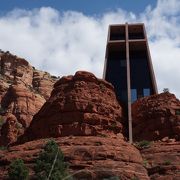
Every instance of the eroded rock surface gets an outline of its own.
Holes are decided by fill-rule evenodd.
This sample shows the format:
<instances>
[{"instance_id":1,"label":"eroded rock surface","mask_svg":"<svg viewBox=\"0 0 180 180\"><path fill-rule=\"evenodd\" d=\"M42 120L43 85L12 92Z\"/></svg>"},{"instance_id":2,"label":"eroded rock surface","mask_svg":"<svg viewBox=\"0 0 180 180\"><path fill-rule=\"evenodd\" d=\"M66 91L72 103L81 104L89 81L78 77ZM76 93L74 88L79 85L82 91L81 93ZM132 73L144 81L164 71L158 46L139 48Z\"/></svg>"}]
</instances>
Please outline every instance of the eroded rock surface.
<instances>
[{"instance_id":1,"label":"eroded rock surface","mask_svg":"<svg viewBox=\"0 0 180 180\"><path fill-rule=\"evenodd\" d=\"M69 162L69 171L72 176L79 180L81 179L92 180L102 180L106 178L118 177L123 180L135 179L148 180L149 178L146 170L143 166L143 161L141 156L138 150L133 146L123 140L122 136L118 137L119 136L109 137L83 136L74 136L60 137L55 139L59 145L65 156L65 161ZM9 148L9 150L0 151L1 154L0 159L0 173L1 177L5 177L7 173L7 169L10 162L14 159L19 158L23 159L28 168L30 168L32 177L33 177L33 165L40 151L47 140L40 139L42 140L39 140L28 142L22 145L15 146Z\"/></svg>"},{"instance_id":2,"label":"eroded rock surface","mask_svg":"<svg viewBox=\"0 0 180 180\"><path fill-rule=\"evenodd\" d=\"M177 142L157 142L151 143L150 148L149 148L142 150L141 151L142 156L143 158L143 162L148 171L148 173L151 179L154 180L179 180L180 178L180 143L179 141Z\"/></svg>"},{"instance_id":3,"label":"eroded rock surface","mask_svg":"<svg viewBox=\"0 0 180 180\"><path fill-rule=\"evenodd\" d=\"M86 72L78 71L74 76L70 76L64 77L57 81L52 92L51 96L47 102L43 106L39 112L35 115L31 124L24 136L25 141L41 138L54 137L74 135L81 136L95 136L101 134L109 135L120 133L122 130L121 120L122 116L122 110L116 99L116 97L112 85L100 79L97 79L93 74Z\"/></svg>"},{"instance_id":4,"label":"eroded rock surface","mask_svg":"<svg viewBox=\"0 0 180 180\"><path fill-rule=\"evenodd\" d=\"M70 173L74 175L77 179L101 179L113 177L118 177L125 180L133 178L148 179L147 172L143 165L141 156L136 148L125 141L123 135L121 134L122 130L122 126L121 122L122 118L122 108L118 103L112 85L102 80L95 77L92 73L79 71L73 76L64 77L57 81L52 92L51 96L38 113L34 117L29 127L24 134L18 141L22 143L32 140L36 140L16 147L27 147L31 144L42 141L37 139L55 137L65 155L65 159L68 161Z\"/></svg>"},{"instance_id":5,"label":"eroded rock surface","mask_svg":"<svg viewBox=\"0 0 180 180\"><path fill-rule=\"evenodd\" d=\"M180 101L174 96L176 95L171 94L168 92L159 94L147 97L141 98L134 103L132 105L133 127L133 133L134 139L139 140L160 140L165 137L171 138L175 138L176 140L180 140Z\"/></svg>"},{"instance_id":6,"label":"eroded rock surface","mask_svg":"<svg viewBox=\"0 0 180 180\"><path fill-rule=\"evenodd\" d=\"M24 130L28 127L31 121L33 116L41 107L49 96L53 86L55 82L55 77L52 78L49 74L45 72L39 71L32 67L26 60L13 55L8 52L1 52L0 55L0 145L8 145L15 142L18 136L23 134Z\"/></svg>"},{"instance_id":7,"label":"eroded rock surface","mask_svg":"<svg viewBox=\"0 0 180 180\"><path fill-rule=\"evenodd\" d=\"M69 164L69 172L77 179L108 179L118 177L123 180L135 179L180 180L180 146L179 142L180 136L180 101L175 96L169 93L164 93L142 98L138 100L132 105L133 121L133 135L135 140L153 140L149 148L140 150L141 154L138 149L126 142L122 134L123 111L116 99L113 86L105 81L97 78L91 73L80 71L73 76L67 76L62 78L56 82L50 98L49 97L53 84L57 79L46 72L39 71L34 68L25 60L9 53L0 52L0 146L4 146L11 145L6 149L0 148L0 176L3 180L7 178L7 172L10 162L17 158L23 159L26 165L30 170L30 175L32 179L34 173L33 168L35 161L47 140L43 138L54 138L65 155L65 159ZM17 144L12 146L13 141ZM23 143L18 146L17 143ZM43 104L48 99L44 106ZM162 141L155 141L160 139Z\"/></svg>"}]
</instances>

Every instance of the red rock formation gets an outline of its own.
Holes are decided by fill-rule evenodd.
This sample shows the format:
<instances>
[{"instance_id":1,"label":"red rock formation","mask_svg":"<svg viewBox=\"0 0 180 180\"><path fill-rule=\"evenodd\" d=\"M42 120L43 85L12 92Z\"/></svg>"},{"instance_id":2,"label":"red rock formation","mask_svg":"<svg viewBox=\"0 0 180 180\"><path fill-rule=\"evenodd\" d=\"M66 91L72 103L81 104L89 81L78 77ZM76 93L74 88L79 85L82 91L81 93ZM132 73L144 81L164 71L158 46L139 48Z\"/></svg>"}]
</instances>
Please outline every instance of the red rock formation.
<instances>
[{"instance_id":1,"label":"red rock formation","mask_svg":"<svg viewBox=\"0 0 180 180\"><path fill-rule=\"evenodd\" d=\"M7 52L5 53L0 53L0 79L4 84L0 90L0 95L6 92L10 84L21 84L25 86L31 90L32 91L42 95L45 99L48 99L50 94L52 90L52 88L57 79L55 76L51 76L49 73L37 70L29 64L26 60L13 55ZM3 92L3 88L5 89Z\"/></svg>"},{"instance_id":2,"label":"red rock formation","mask_svg":"<svg viewBox=\"0 0 180 180\"><path fill-rule=\"evenodd\" d=\"M32 140L38 138L55 137L72 135L85 136L95 135L102 134L112 134L121 132L122 128L121 122L121 108L118 103L112 86L108 83L102 80L96 78L93 74L85 72L77 72L74 76L70 76L61 78L54 86L51 96L38 113L34 117L32 122L25 135L28 140Z\"/></svg>"},{"instance_id":3,"label":"red rock formation","mask_svg":"<svg viewBox=\"0 0 180 180\"><path fill-rule=\"evenodd\" d=\"M136 148L123 140L122 137L117 136L111 137L83 136L68 136L66 137L60 137L55 140L59 145L65 156L65 160L69 163L69 172L77 179L87 179L99 180L107 178L118 177L123 180L135 179L148 180L149 178L146 170L143 166L143 161L139 152ZM0 176L4 178L7 173L8 165L14 159L19 158L23 159L26 165L31 170L31 174L33 174L33 165L41 149L47 140L40 139L42 140L39 140L28 142L22 145L11 147L7 150L3 151L0 151L1 156L0 157Z\"/></svg>"},{"instance_id":4,"label":"red rock formation","mask_svg":"<svg viewBox=\"0 0 180 180\"><path fill-rule=\"evenodd\" d=\"M144 180L149 178L147 174L147 169L151 179L164 180L179 179L180 166L179 161L180 143L175 141L180 139L180 101L173 95L168 93L142 98L137 101L132 105L133 119L133 133L136 140L156 140L161 139L165 142L155 142L147 149L141 150L143 159L136 148L125 141L122 132L122 109L117 101L112 85L100 79L96 78L93 74L86 72L78 72L73 76L64 77L55 83L54 88L48 101L40 108L46 99L48 99L52 86L55 81L48 73L35 70L27 61L7 53L0 53L0 101L1 105L0 110L0 145L11 145L7 150L0 150L0 176L3 180L7 178L7 170L11 161L17 158L22 158L30 170L32 179L34 174L33 169L35 159L47 140L42 138L50 138L55 137L57 142L65 155L65 159L69 164L69 171L76 179L103 179L107 178L118 177L123 180L136 179ZM12 144L21 135L18 142L25 144L12 146ZM33 115L40 109L40 111L36 114L31 122ZM6 121L3 125L2 120Z\"/></svg>"},{"instance_id":5,"label":"red rock formation","mask_svg":"<svg viewBox=\"0 0 180 180\"><path fill-rule=\"evenodd\" d=\"M24 136L20 137L20 142L43 138L59 137L56 139L65 155L65 159L70 163L69 169L72 175L74 172L77 179L99 179L108 178L116 176L122 179L130 179L134 177L142 179L149 179L146 171L142 164L142 159L137 149L133 146L124 141L123 135L121 134L122 130L121 120L122 116L122 110L116 99L116 97L112 85L100 79L97 79L93 74L86 72L78 72L73 76L62 77L54 86L51 96L38 113L34 117L29 128L27 130ZM31 142L15 147L22 151L23 148L23 156L19 154L18 157L21 156L27 161L24 148L31 146L34 150L34 144L41 141L35 141ZM30 155L32 151L27 150L31 163L34 156L34 154ZM8 160L2 159L2 161L10 161ZM18 155L12 154L13 157Z\"/></svg>"},{"instance_id":6,"label":"red rock formation","mask_svg":"<svg viewBox=\"0 0 180 180\"><path fill-rule=\"evenodd\" d=\"M24 129L21 124L17 121L17 119L14 115L9 113L5 118L6 124L5 122L2 126L0 142L1 146L4 145L4 146L10 144L8 143L14 142L16 141L18 136L22 135L24 131Z\"/></svg>"},{"instance_id":7,"label":"red rock formation","mask_svg":"<svg viewBox=\"0 0 180 180\"><path fill-rule=\"evenodd\" d=\"M0 55L0 113L1 119L5 124L1 122L0 131L0 145L6 145L16 141L17 136L21 135L24 131L29 125L31 121L33 116L41 107L49 96L53 85L55 81L55 78L51 78L49 74L45 72L39 71L32 67L26 60L13 55L7 52L8 53L1 52ZM16 123L12 125L15 120L22 128L17 130ZM8 119L8 121L5 120Z\"/></svg>"},{"instance_id":8,"label":"red rock formation","mask_svg":"<svg viewBox=\"0 0 180 180\"><path fill-rule=\"evenodd\" d=\"M147 97L142 98L133 103L132 107L133 125L133 133L134 139L139 140L159 140L165 137L174 138L177 140L180 140L180 102L174 95L167 92L168 93L164 93Z\"/></svg>"},{"instance_id":9,"label":"red rock formation","mask_svg":"<svg viewBox=\"0 0 180 180\"><path fill-rule=\"evenodd\" d=\"M44 103L45 102L44 98L39 95L32 92L24 86L20 84L18 85L12 85L8 90L6 94L3 98L2 103L3 107L5 108L7 113L2 117L5 121L5 122L2 126L1 134L0 139L1 139L0 144L2 145L6 145L10 143L15 142L18 136L23 134L25 129L28 127L31 121L33 116L41 107ZM16 125L19 124L19 126Z\"/></svg>"},{"instance_id":10,"label":"red rock formation","mask_svg":"<svg viewBox=\"0 0 180 180\"><path fill-rule=\"evenodd\" d=\"M51 76L49 73L42 71L41 71L34 69L33 74L33 79L32 83L33 89L34 89L47 100L49 97L52 90L53 86L57 79L55 76Z\"/></svg>"},{"instance_id":11,"label":"red rock formation","mask_svg":"<svg viewBox=\"0 0 180 180\"><path fill-rule=\"evenodd\" d=\"M150 148L141 150L141 152L143 159L144 164L148 171L148 173L151 179L154 180L179 180L180 178L180 142L155 142L150 145Z\"/></svg>"},{"instance_id":12,"label":"red rock formation","mask_svg":"<svg viewBox=\"0 0 180 180\"><path fill-rule=\"evenodd\" d=\"M1 76L3 76L5 81L6 78L6 82L9 84L17 83L21 83L25 85L29 85L32 84L33 74L33 69L26 60L13 55L7 52L8 53L2 53L0 57L0 67L1 65L0 72Z\"/></svg>"}]
</instances>

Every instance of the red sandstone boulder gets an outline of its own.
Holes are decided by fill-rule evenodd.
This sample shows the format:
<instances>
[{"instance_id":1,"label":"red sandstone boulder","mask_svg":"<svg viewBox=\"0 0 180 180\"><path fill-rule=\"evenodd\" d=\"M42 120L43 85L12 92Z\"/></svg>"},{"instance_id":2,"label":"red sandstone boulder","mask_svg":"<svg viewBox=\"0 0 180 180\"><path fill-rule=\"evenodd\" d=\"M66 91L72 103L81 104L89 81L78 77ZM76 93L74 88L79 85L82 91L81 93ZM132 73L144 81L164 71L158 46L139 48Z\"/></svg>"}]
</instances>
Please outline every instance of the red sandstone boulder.
<instances>
[{"instance_id":1,"label":"red sandstone boulder","mask_svg":"<svg viewBox=\"0 0 180 180\"><path fill-rule=\"evenodd\" d=\"M165 137L174 138L177 140L180 140L180 102L174 95L167 92L166 93L162 93L160 94L142 98L138 100L132 104L133 129L133 133L134 139L139 140L160 140Z\"/></svg>"},{"instance_id":2,"label":"red sandstone boulder","mask_svg":"<svg viewBox=\"0 0 180 180\"><path fill-rule=\"evenodd\" d=\"M0 139L0 144L1 146L5 146L10 145L8 144L16 141L18 136L22 135L24 131L24 128L23 128L21 123L18 122L16 118L13 114L9 113L7 116L3 117L5 121L5 122L2 126L1 134Z\"/></svg>"},{"instance_id":3,"label":"red sandstone boulder","mask_svg":"<svg viewBox=\"0 0 180 180\"><path fill-rule=\"evenodd\" d=\"M31 121L34 114L38 112L41 107L49 96L56 79L55 77L50 76L50 74L42 71L39 71L32 67L26 60L13 55L7 52L1 52L0 55L0 145L7 145L12 143L16 141L17 137L22 134L29 125ZM22 128L18 129L16 127L17 122ZM16 118L16 123L12 123Z\"/></svg>"},{"instance_id":4,"label":"red sandstone boulder","mask_svg":"<svg viewBox=\"0 0 180 180\"><path fill-rule=\"evenodd\" d=\"M47 102L43 106L39 112L35 115L31 124L24 136L25 141L39 138L54 137L73 135L82 136L95 136L101 134L116 134L121 132L122 130L121 120L122 116L122 111L120 106L117 101L112 85L102 80L96 78L92 73L84 72L80 71L73 76L69 76L61 78L54 86L51 96Z\"/></svg>"}]
</instances>

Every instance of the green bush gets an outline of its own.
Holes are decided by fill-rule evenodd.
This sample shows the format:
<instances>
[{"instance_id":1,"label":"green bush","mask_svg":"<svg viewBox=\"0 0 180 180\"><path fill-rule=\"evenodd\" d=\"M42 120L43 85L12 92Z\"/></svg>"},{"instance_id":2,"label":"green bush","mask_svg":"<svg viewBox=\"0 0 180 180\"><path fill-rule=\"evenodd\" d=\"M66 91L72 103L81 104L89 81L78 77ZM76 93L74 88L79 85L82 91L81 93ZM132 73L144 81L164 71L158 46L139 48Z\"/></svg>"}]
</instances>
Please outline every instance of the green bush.
<instances>
[{"instance_id":1,"label":"green bush","mask_svg":"<svg viewBox=\"0 0 180 180\"><path fill-rule=\"evenodd\" d=\"M170 165L171 163L171 161L169 160L165 160L164 163L164 165Z\"/></svg>"},{"instance_id":2,"label":"green bush","mask_svg":"<svg viewBox=\"0 0 180 180\"><path fill-rule=\"evenodd\" d=\"M151 144L151 142L149 141L143 140L137 143L136 144L137 149L138 148L143 148L141 149L148 148L149 148Z\"/></svg>"},{"instance_id":3,"label":"green bush","mask_svg":"<svg viewBox=\"0 0 180 180\"><path fill-rule=\"evenodd\" d=\"M15 125L17 129L19 129L23 128L22 124L18 122L17 121L16 125Z\"/></svg>"},{"instance_id":4,"label":"green bush","mask_svg":"<svg viewBox=\"0 0 180 180\"><path fill-rule=\"evenodd\" d=\"M0 103L0 114L4 114L6 111L1 105Z\"/></svg>"},{"instance_id":5,"label":"green bush","mask_svg":"<svg viewBox=\"0 0 180 180\"><path fill-rule=\"evenodd\" d=\"M145 158L143 161L143 166L146 167L147 167L148 163L148 162Z\"/></svg>"},{"instance_id":6,"label":"green bush","mask_svg":"<svg viewBox=\"0 0 180 180\"><path fill-rule=\"evenodd\" d=\"M100 134L97 136L102 137L109 137L105 134Z\"/></svg>"},{"instance_id":7,"label":"green bush","mask_svg":"<svg viewBox=\"0 0 180 180\"><path fill-rule=\"evenodd\" d=\"M117 124L118 123L114 122L111 124L114 129L117 125Z\"/></svg>"},{"instance_id":8,"label":"green bush","mask_svg":"<svg viewBox=\"0 0 180 180\"><path fill-rule=\"evenodd\" d=\"M63 179L68 176L67 169L67 165L64 161L64 157L62 152L59 148L55 141L51 140L49 141L48 141L44 148L44 150L40 153L35 165L34 169L36 178L39 180L49 179L50 180L59 180Z\"/></svg>"},{"instance_id":9,"label":"green bush","mask_svg":"<svg viewBox=\"0 0 180 180\"><path fill-rule=\"evenodd\" d=\"M3 150L1 151L7 150L7 147L5 146L0 146L0 150Z\"/></svg>"},{"instance_id":10,"label":"green bush","mask_svg":"<svg viewBox=\"0 0 180 180\"><path fill-rule=\"evenodd\" d=\"M103 180L122 180L117 176L111 176L113 177L104 178Z\"/></svg>"},{"instance_id":11,"label":"green bush","mask_svg":"<svg viewBox=\"0 0 180 180\"><path fill-rule=\"evenodd\" d=\"M163 91L164 93L169 92L169 88L164 88Z\"/></svg>"},{"instance_id":12,"label":"green bush","mask_svg":"<svg viewBox=\"0 0 180 180\"><path fill-rule=\"evenodd\" d=\"M139 178L135 176L132 178L130 179L132 180L139 180Z\"/></svg>"},{"instance_id":13,"label":"green bush","mask_svg":"<svg viewBox=\"0 0 180 180\"><path fill-rule=\"evenodd\" d=\"M104 84L100 83L99 86L102 92L105 92L106 88Z\"/></svg>"},{"instance_id":14,"label":"green bush","mask_svg":"<svg viewBox=\"0 0 180 180\"><path fill-rule=\"evenodd\" d=\"M22 159L17 159L13 161L12 161L9 168L8 173L8 175L10 180L27 180L29 175L29 171L25 165L24 164L24 163Z\"/></svg>"}]
</instances>

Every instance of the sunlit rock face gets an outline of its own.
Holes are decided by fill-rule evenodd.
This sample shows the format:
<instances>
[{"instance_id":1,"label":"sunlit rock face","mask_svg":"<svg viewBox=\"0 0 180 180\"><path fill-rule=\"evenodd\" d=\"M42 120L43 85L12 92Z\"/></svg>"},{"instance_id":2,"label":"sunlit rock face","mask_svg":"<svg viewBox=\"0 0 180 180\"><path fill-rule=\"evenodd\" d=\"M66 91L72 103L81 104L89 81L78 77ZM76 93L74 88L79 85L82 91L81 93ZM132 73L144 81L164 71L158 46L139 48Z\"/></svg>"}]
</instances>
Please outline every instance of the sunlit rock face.
<instances>
[{"instance_id":1,"label":"sunlit rock face","mask_svg":"<svg viewBox=\"0 0 180 180\"><path fill-rule=\"evenodd\" d=\"M0 118L1 122L0 131L0 145L8 145L16 141L17 137L23 134L25 129L29 126L34 114L38 112L38 111L42 106L48 98L51 92L53 85L56 81L55 77L52 78L49 73L43 72L44 71L39 71L32 67L26 60L13 55L8 52L1 52L0 55Z\"/></svg>"}]
</instances>

